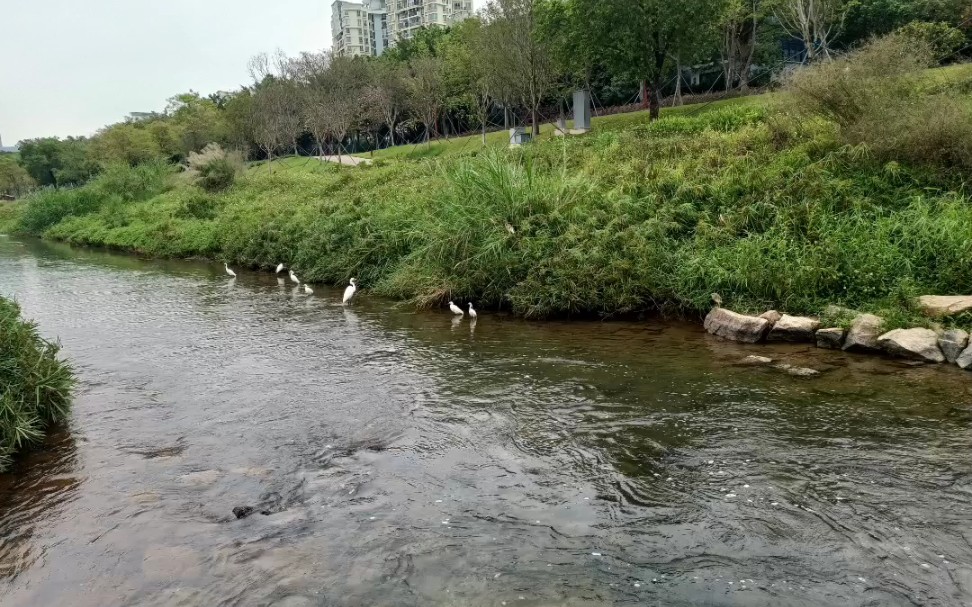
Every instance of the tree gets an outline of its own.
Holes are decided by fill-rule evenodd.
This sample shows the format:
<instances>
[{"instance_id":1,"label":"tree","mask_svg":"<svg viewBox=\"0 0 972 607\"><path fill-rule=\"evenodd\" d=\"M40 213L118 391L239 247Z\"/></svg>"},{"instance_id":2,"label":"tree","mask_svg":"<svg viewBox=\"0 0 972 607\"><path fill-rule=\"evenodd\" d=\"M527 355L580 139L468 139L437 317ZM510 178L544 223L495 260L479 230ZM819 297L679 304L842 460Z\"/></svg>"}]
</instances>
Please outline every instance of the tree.
<instances>
[{"instance_id":1,"label":"tree","mask_svg":"<svg viewBox=\"0 0 972 607\"><path fill-rule=\"evenodd\" d=\"M37 184L44 186L67 186L83 183L99 171L99 166L92 158L87 139L70 137L62 141L53 137L20 141L20 164Z\"/></svg>"},{"instance_id":2,"label":"tree","mask_svg":"<svg viewBox=\"0 0 972 607\"><path fill-rule=\"evenodd\" d=\"M737 87L743 91L749 88L749 73L757 47L759 31L764 21L771 14L772 0L727 0L721 24L722 36L721 52L726 90Z\"/></svg>"},{"instance_id":3,"label":"tree","mask_svg":"<svg viewBox=\"0 0 972 607\"><path fill-rule=\"evenodd\" d=\"M171 127L171 135L177 136L179 159L187 158L189 153L199 151L209 143L225 144L228 139L228 129L224 114L213 99L204 97L193 91L169 98L166 111ZM218 96L217 101L224 102Z\"/></svg>"},{"instance_id":4,"label":"tree","mask_svg":"<svg viewBox=\"0 0 972 607\"><path fill-rule=\"evenodd\" d=\"M543 21L543 12L547 5L545 0L490 0L484 11L489 36L496 52L490 56L504 81L503 88L530 112L533 136L539 136L539 107L557 79L551 53L539 30Z\"/></svg>"},{"instance_id":5,"label":"tree","mask_svg":"<svg viewBox=\"0 0 972 607\"><path fill-rule=\"evenodd\" d=\"M129 123L119 123L102 128L91 141L91 152L94 158L104 167L114 164L125 164L133 166L163 157L164 155L159 145L150 132L143 124Z\"/></svg>"},{"instance_id":6,"label":"tree","mask_svg":"<svg viewBox=\"0 0 972 607\"><path fill-rule=\"evenodd\" d=\"M282 118L286 112L286 93L276 80L271 79L257 88L253 94L249 109L248 129L254 141L267 158L268 172L272 174L272 162L274 152L279 149L285 140L285 129Z\"/></svg>"},{"instance_id":7,"label":"tree","mask_svg":"<svg viewBox=\"0 0 972 607\"><path fill-rule=\"evenodd\" d=\"M847 0L783 0L776 12L777 19L790 36L802 41L806 49L808 62L813 62L819 58L828 59L833 42L840 32L849 7Z\"/></svg>"},{"instance_id":8,"label":"tree","mask_svg":"<svg viewBox=\"0 0 972 607\"><path fill-rule=\"evenodd\" d=\"M441 59L433 57L420 57L409 63L409 70L410 74L407 82L411 107L418 113L425 126L425 141L430 142L431 131L435 126L439 113L443 106L445 97L444 76L444 65Z\"/></svg>"},{"instance_id":9,"label":"tree","mask_svg":"<svg viewBox=\"0 0 972 607\"><path fill-rule=\"evenodd\" d=\"M380 118L384 125L388 127L390 136L390 145L395 146L394 132L396 126L407 108L409 91L406 82L406 72L400 65L394 62L385 60L371 62L369 83L365 92L367 104L376 116Z\"/></svg>"},{"instance_id":10,"label":"tree","mask_svg":"<svg viewBox=\"0 0 972 607\"><path fill-rule=\"evenodd\" d=\"M660 97L669 60L692 36L706 29L722 14L722 0L573 0L573 28L581 33L583 52L591 54L588 62L593 65L602 65L615 74L631 81L641 83L643 103L648 106L652 121L660 116Z\"/></svg>"},{"instance_id":11,"label":"tree","mask_svg":"<svg viewBox=\"0 0 972 607\"><path fill-rule=\"evenodd\" d=\"M24 168L20 166L12 155L4 154L0 154L0 195L8 195L16 198L25 195L34 187L36 187L36 183Z\"/></svg>"}]
</instances>

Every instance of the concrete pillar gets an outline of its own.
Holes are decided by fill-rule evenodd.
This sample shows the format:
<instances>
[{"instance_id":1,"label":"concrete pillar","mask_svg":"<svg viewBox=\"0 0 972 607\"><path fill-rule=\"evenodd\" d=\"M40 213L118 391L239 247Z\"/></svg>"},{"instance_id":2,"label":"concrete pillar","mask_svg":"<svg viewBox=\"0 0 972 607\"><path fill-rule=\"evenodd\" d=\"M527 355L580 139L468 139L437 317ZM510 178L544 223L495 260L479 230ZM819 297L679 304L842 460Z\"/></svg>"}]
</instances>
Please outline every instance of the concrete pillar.
<instances>
[{"instance_id":1,"label":"concrete pillar","mask_svg":"<svg viewBox=\"0 0 972 607\"><path fill-rule=\"evenodd\" d=\"M590 93L586 90L576 90L573 95L574 128L574 132L585 132L591 129L591 106Z\"/></svg>"}]
</instances>

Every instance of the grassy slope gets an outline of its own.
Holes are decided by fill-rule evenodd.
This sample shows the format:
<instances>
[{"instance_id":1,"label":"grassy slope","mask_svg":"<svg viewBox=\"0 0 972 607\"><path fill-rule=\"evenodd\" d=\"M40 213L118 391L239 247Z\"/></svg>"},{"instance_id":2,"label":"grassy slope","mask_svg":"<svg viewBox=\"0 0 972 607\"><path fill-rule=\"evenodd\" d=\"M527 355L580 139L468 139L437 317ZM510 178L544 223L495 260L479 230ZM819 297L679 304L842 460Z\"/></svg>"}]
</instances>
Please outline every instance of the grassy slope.
<instances>
[{"instance_id":1,"label":"grassy slope","mask_svg":"<svg viewBox=\"0 0 972 607\"><path fill-rule=\"evenodd\" d=\"M70 367L58 358L58 347L40 338L34 325L20 319L18 305L0 297L0 363L0 472L5 469L16 452L42 440L47 425L64 421L68 416L73 377Z\"/></svg>"},{"instance_id":2,"label":"grassy slope","mask_svg":"<svg viewBox=\"0 0 972 607\"><path fill-rule=\"evenodd\" d=\"M101 245L162 256L203 256L261 268L285 261L311 281L342 283L354 275L372 292L428 304L471 297L483 307L505 307L531 317L581 313L610 315L658 309L706 310L710 292L719 291L731 307L754 312L773 307L793 313L818 312L828 303L840 303L910 321L908 302L916 293L972 293L972 206L953 181L896 165L880 166L858 150L841 147L827 124L786 125L753 98L672 113L652 126L639 114L605 118L587 136L544 139L519 150L446 147L436 159L386 159L370 167L338 167L303 158L281 159L271 177L264 166L253 167L229 192L215 196L183 184L173 186L155 167L105 176L81 190L35 196L18 221L23 230L74 243Z\"/></svg>"}]
</instances>

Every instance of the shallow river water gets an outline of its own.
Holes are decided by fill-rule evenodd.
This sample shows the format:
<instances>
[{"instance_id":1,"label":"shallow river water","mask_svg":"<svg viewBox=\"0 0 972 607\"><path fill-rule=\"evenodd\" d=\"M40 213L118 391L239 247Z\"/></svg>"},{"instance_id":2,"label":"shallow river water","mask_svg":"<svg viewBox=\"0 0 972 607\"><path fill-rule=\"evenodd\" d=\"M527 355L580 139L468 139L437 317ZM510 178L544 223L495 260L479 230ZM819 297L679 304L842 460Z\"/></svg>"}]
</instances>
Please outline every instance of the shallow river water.
<instances>
[{"instance_id":1,"label":"shallow river water","mask_svg":"<svg viewBox=\"0 0 972 607\"><path fill-rule=\"evenodd\" d=\"M71 425L0 478L0 602L4 607L150 605L512 605L762 605L972 605L972 375L954 368L923 366L794 346L740 346L711 338L691 323L527 322L483 312L476 324L371 298L366 293L350 308L339 306L339 292L321 287L309 298L266 273L243 273L231 282L217 264L151 261L0 237L0 294L15 297L48 337L58 336L80 375ZM738 364L752 352L823 371L814 379ZM238 521L231 510L247 504L259 512Z\"/></svg>"}]
</instances>

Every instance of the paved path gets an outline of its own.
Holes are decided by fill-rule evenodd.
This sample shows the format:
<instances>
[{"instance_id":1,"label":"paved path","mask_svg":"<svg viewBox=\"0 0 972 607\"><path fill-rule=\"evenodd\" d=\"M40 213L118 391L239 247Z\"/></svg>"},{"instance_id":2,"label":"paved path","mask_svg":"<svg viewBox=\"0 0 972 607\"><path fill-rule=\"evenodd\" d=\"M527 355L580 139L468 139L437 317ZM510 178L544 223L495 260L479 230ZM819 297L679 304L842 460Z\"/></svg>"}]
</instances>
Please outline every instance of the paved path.
<instances>
[{"instance_id":1,"label":"paved path","mask_svg":"<svg viewBox=\"0 0 972 607\"><path fill-rule=\"evenodd\" d=\"M349 155L343 155L339 156L335 155L326 155L318 157L321 161L336 163L345 165L356 166L360 164L371 164L372 160Z\"/></svg>"}]
</instances>

